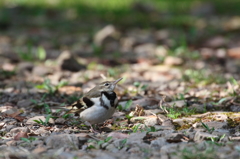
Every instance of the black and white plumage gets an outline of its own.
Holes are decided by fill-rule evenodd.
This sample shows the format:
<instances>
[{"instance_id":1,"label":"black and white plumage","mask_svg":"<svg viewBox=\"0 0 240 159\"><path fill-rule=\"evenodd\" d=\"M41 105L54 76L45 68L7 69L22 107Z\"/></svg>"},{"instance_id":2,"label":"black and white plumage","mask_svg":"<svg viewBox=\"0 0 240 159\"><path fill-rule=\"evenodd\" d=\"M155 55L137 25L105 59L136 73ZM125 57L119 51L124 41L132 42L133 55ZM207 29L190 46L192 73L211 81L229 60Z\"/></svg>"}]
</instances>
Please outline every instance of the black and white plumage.
<instances>
[{"instance_id":1,"label":"black and white plumage","mask_svg":"<svg viewBox=\"0 0 240 159\"><path fill-rule=\"evenodd\" d=\"M123 78L120 78L114 81L107 81L103 82L96 86L88 92L80 99L67 108L70 109L67 113L79 113L80 118L85 121L89 123L92 129L92 124L102 123L103 122L111 117L112 117L118 102L118 99L116 94L114 91L116 84Z\"/></svg>"}]
</instances>

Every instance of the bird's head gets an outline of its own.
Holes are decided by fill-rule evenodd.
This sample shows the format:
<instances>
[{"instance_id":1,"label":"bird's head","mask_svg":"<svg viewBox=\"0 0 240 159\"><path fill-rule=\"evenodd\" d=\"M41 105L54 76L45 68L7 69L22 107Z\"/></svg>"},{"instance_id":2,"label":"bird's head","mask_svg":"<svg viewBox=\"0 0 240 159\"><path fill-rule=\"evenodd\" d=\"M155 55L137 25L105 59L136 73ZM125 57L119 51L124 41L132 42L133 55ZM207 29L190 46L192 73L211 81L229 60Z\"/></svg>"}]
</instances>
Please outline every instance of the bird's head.
<instances>
[{"instance_id":1,"label":"bird's head","mask_svg":"<svg viewBox=\"0 0 240 159\"><path fill-rule=\"evenodd\" d=\"M114 91L116 84L124 78L120 78L114 81L106 81L101 83L97 86L100 92L104 92L102 91L109 92Z\"/></svg>"}]
</instances>

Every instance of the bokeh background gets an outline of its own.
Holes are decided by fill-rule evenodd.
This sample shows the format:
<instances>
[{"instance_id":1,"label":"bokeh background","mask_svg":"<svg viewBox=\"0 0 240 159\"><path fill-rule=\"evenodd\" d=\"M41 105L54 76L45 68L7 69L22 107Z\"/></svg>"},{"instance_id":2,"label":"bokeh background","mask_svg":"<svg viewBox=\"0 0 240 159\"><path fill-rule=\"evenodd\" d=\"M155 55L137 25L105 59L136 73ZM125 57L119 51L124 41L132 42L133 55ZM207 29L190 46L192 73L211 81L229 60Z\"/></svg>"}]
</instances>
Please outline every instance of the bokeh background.
<instances>
[{"instance_id":1,"label":"bokeh background","mask_svg":"<svg viewBox=\"0 0 240 159\"><path fill-rule=\"evenodd\" d=\"M240 99L240 0L0 0L0 158L75 158L79 157L94 158L170 158L228 158L239 158L240 147L239 143ZM58 107L69 105L81 98L83 94L100 82L107 80L115 80L121 77L124 77L115 90L119 99L119 104L113 117L97 127L104 133L98 134L89 133L89 128L76 115L65 114L64 110L57 110Z\"/></svg>"},{"instance_id":2,"label":"bokeh background","mask_svg":"<svg viewBox=\"0 0 240 159\"><path fill-rule=\"evenodd\" d=\"M37 1L25 0L1 0L0 5L0 52L1 80L17 75L27 81L35 83L42 83L47 77L55 85L64 79L68 84L81 86L90 80L105 78L117 78L121 76L130 82L139 81L155 85L163 84L178 80L178 86L181 80L193 86L216 84L224 84L230 80L239 79L240 65L239 61L240 55L240 11L238 7L240 2L236 0L226 1L217 0L211 1L196 1L184 0L180 1L152 0L147 1L139 0L93 0L89 1L85 0L80 1L48 0Z\"/></svg>"},{"instance_id":3,"label":"bokeh background","mask_svg":"<svg viewBox=\"0 0 240 159\"><path fill-rule=\"evenodd\" d=\"M151 0L147 1L139 0L102 0L104 1L93 0L89 1L85 0L78 1L50 0L35 1L27 0L1 0L0 7L1 55L7 56L11 56L12 60L20 60L18 58L25 60L37 60L31 57L38 48L46 50L46 58L41 59L53 59L58 57L63 50L67 50L80 57L99 58L100 60L113 59L117 63L123 59L128 60L123 63L135 62L139 59L155 59L154 63L161 64L166 56L163 50L169 55L180 56L188 61L200 57L215 60L220 56L225 58L230 48L234 48L239 46L240 11L238 7L240 2L236 0L224 1L219 0L207 1L208 0L197 1L183 0L179 1L169 0ZM234 52L233 54L230 49L230 56L235 56Z\"/></svg>"}]
</instances>

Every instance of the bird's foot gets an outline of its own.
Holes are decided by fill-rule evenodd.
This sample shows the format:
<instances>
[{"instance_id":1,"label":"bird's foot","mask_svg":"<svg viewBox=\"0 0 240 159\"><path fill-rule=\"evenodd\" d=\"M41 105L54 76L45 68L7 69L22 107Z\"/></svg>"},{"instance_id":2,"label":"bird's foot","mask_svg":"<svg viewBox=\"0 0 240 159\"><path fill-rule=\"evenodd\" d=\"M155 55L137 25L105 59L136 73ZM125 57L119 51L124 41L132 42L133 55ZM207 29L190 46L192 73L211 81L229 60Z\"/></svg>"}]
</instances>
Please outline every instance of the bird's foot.
<instances>
[{"instance_id":1,"label":"bird's foot","mask_svg":"<svg viewBox=\"0 0 240 159\"><path fill-rule=\"evenodd\" d=\"M91 127L90 129L90 133L91 132L95 134L102 133L96 130Z\"/></svg>"},{"instance_id":2,"label":"bird's foot","mask_svg":"<svg viewBox=\"0 0 240 159\"><path fill-rule=\"evenodd\" d=\"M101 133L101 131L99 131L92 127L94 126L90 125L91 129L90 127L90 132L97 134L97 133ZM95 125L94 125L95 127L97 126Z\"/></svg>"},{"instance_id":3,"label":"bird's foot","mask_svg":"<svg viewBox=\"0 0 240 159\"><path fill-rule=\"evenodd\" d=\"M95 134L101 133L98 131L94 129L96 128L93 128L93 126L96 127L95 123L94 125L93 125L86 121L85 123L89 126L90 126L90 130L89 131L93 133L97 133Z\"/></svg>"}]
</instances>

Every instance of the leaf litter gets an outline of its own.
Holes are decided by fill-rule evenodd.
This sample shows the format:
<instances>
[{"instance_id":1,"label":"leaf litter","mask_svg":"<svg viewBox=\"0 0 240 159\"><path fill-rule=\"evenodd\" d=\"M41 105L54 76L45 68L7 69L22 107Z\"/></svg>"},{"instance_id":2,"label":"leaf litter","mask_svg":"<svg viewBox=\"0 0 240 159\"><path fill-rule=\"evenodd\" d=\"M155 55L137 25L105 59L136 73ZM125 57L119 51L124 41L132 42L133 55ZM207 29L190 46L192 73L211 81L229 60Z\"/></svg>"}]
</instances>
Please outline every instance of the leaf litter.
<instances>
[{"instance_id":1,"label":"leaf litter","mask_svg":"<svg viewBox=\"0 0 240 159\"><path fill-rule=\"evenodd\" d=\"M71 158L79 158L83 156L93 157L108 155L117 158L127 158L133 154L139 157L145 156L146 158L172 156L191 158L194 153L205 158L215 156L222 158L239 158L239 131L240 113L239 83L240 78L238 73L239 63L235 59L240 58L235 52L240 48L221 50L217 47L235 45L234 39L238 35L229 36L230 40L222 36L211 37L199 46L192 47L180 46L173 48L174 41L172 33L180 34L178 30L171 29L147 31L130 27L126 30L119 30L115 25L108 25L102 28L96 27L95 39L86 34L82 36L74 36L75 33L62 34L58 42L45 42L46 32L53 37L57 36L47 28L42 30L39 26L35 28L42 37L36 40L44 46L29 46L30 53L24 53L24 46L18 46L20 40L26 46L26 38L21 34L15 38L8 36L0 36L0 43L3 41L14 56L9 56L7 51L1 53L0 78L0 152L9 158L13 157L38 158L44 157L49 158L57 158L62 155ZM87 91L103 80L102 76L110 80L123 77L123 81L116 89L120 101L113 118L97 126L99 133L91 133L88 126L72 113L67 115L62 111L55 108L70 104L77 100ZM34 29L26 33L26 37L34 36ZM12 47L19 47L23 50L15 53ZM67 45L70 51L61 51L58 45L65 49ZM9 29L8 33L14 36L14 30ZM92 45L89 41L97 41L97 45ZM102 35L110 28L111 33ZM159 47L159 41L165 44ZM167 37L162 37L163 32ZM5 40L6 37L12 40Z\"/></svg>"}]
</instances>

